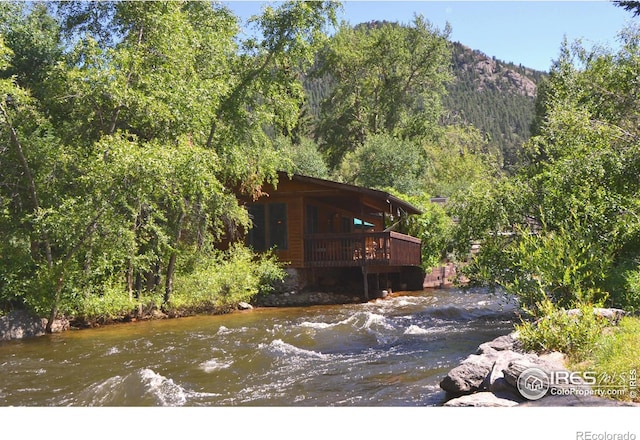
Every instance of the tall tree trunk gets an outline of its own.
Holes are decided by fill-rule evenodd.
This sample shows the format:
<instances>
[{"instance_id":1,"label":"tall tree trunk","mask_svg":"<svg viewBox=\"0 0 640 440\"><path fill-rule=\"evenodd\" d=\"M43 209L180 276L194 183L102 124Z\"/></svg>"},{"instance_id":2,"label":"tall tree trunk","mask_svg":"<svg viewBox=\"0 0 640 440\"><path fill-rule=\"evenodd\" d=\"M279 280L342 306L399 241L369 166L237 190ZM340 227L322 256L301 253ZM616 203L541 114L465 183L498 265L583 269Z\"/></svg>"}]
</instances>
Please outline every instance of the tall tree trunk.
<instances>
[{"instance_id":1,"label":"tall tree trunk","mask_svg":"<svg viewBox=\"0 0 640 440\"><path fill-rule=\"evenodd\" d=\"M175 268L177 259L177 251L174 249L171 253L168 264L167 269L165 284L165 291L163 299L163 305L167 305L170 301L173 290L173 277L175 272ZM176 228L176 233L174 245L177 246L181 238L182 224L184 220L185 213L182 209L178 217Z\"/></svg>"},{"instance_id":2,"label":"tall tree trunk","mask_svg":"<svg viewBox=\"0 0 640 440\"><path fill-rule=\"evenodd\" d=\"M33 205L34 213L39 210L39 199L35 181L28 162L16 131L12 124L6 107L3 102L0 106L0 110L10 131L11 139L15 147L19 157L28 186ZM53 259L51 247L47 234L43 232L42 239L44 243L46 260L49 268L53 268ZM33 250L38 247L32 247ZM33 258L36 260L39 258Z\"/></svg>"},{"instance_id":3,"label":"tall tree trunk","mask_svg":"<svg viewBox=\"0 0 640 440\"><path fill-rule=\"evenodd\" d=\"M103 214L106 208L102 207L98 211L94 217L84 230L83 234L73 248L59 261L60 265L57 269L60 273L57 275L54 299L45 331L51 334L53 322L57 316L59 305L64 284L64 280L65 268L68 263L88 240L97 229L99 219Z\"/></svg>"},{"instance_id":4,"label":"tall tree trunk","mask_svg":"<svg viewBox=\"0 0 640 440\"><path fill-rule=\"evenodd\" d=\"M55 320L57 316L58 310L58 306L60 299L63 286L64 285L63 280L63 276L64 275L60 274L57 279L55 291L55 296L53 306L52 306L47 324L45 328L45 332L49 334L52 333L52 327Z\"/></svg>"},{"instance_id":5,"label":"tall tree trunk","mask_svg":"<svg viewBox=\"0 0 640 440\"><path fill-rule=\"evenodd\" d=\"M129 295L129 298L130 302L133 302L134 279L134 270L133 266L132 261L133 260L129 259L127 267L126 276L126 282Z\"/></svg>"}]
</instances>

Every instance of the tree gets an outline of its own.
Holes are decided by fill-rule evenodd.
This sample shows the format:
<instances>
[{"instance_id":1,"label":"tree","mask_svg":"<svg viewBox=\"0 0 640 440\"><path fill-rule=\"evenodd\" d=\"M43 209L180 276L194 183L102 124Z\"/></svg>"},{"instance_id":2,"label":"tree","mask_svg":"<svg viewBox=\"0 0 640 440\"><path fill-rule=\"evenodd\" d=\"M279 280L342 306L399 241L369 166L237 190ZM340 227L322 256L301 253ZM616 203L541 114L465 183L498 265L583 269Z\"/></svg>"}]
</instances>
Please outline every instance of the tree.
<instances>
[{"instance_id":1,"label":"tree","mask_svg":"<svg viewBox=\"0 0 640 440\"><path fill-rule=\"evenodd\" d=\"M613 2L616 6L621 7L628 11L633 12L634 17L640 15L640 2L636 1L626 0L613 0Z\"/></svg>"},{"instance_id":2,"label":"tree","mask_svg":"<svg viewBox=\"0 0 640 440\"><path fill-rule=\"evenodd\" d=\"M209 134L206 145L214 150L227 165L222 178L226 184L238 186L250 195L258 192L265 179L275 180L278 162L272 146L272 139L278 134L291 137L296 127L304 105L304 90L302 84L302 73L311 66L316 50L326 40L326 28L335 22L335 13L338 3L331 1L306 2L302 1L287 1L274 8L268 5L261 15L252 17L249 23L255 26L262 39L252 38L244 42L237 56L230 62L231 74L228 83L229 87L210 122Z\"/></svg>"},{"instance_id":3,"label":"tree","mask_svg":"<svg viewBox=\"0 0 640 440\"><path fill-rule=\"evenodd\" d=\"M61 44L61 30L59 25L47 12L46 4L37 3L30 6L22 2L3 2L0 6L0 33L4 38L5 45L10 48L13 54L10 65L6 66L4 73L6 78L15 77L16 83L28 91L39 100L45 98L47 92L43 89L48 72L61 59L63 52Z\"/></svg>"},{"instance_id":4,"label":"tree","mask_svg":"<svg viewBox=\"0 0 640 440\"><path fill-rule=\"evenodd\" d=\"M500 176L501 162L499 153L489 146L487 140L478 130L471 126L448 125L434 141L426 144L425 149L426 153L424 189L428 194L451 197L463 192L476 182L484 180L493 180Z\"/></svg>"},{"instance_id":5,"label":"tree","mask_svg":"<svg viewBox=\"0 0 640 440\"><path fill-rule=\"evenodd\" d=\"M215 256L211 249L224 238L233 239L236 231L250 227L247 212L238 204L237 193L257 194L265 179L274 179L280 159L271 139L295 126L302 103L298 74L312 56L314 45L336 5L298 2L287 3L256 18L265 39L237 44L238 21L226 8L206 2L69 2L24 8L19 3L0 6L0 25L12 47L0 43L0 136L4 141L0 150L0 227L7 240L0 245L0 305L25 306L50 317L49 327L58 313L74 314L86 303L116 290L132 301L146 292L161 293L163 306L172 303L175 278L193 269L192 256Z\"/></svg>"},{"instance_id":6,"label":"tree","mask_svg":"<svg viewBox=\"0 0 640 440\"><path fill-rule=\"evenodd\" d=\"M386 189L392 188L404 194L415 195L421 192L422 177L427 166L427 161L419 144L410 141L398 139L386 134L370 135L363 145L359 146L352 152L346 154L337 172L340 179L348 183L371 188Z\"/></svg>"},{"instance_id":7,"label":"tree","mask_svg":"<svg viewBox=\"0 0 640 440\"><path fill-rule=\"evenodd\" d=\"M519 295L525 304L533 308L549 299L563 308L582 303L607 304L633 309L639 306L637 299L629 301L626 282L637 270L640 219L638 215L640 181L637 177L640 143L636 108L640 97L636 73L640 62L637 26L621 31L622 45L618 52L598 48L587 50L577 43L572 46L564 45L560 59L555 63L538 107L542 110L535 136L525 145L530 165L511 178L477 192L476 196L458 204L456 211L461 220L463 241L482 240L482 250L473 267L480 279L499 284Z\"/></svg>"},{"instance_id":8,"label":"tree","mask_svg":"<svg viewBox=\"0 0 640 440\"><path fill-rule=\"evenodd\" d=\"M421 16L416 16L411 26L399 25L395 23L381 22L360 25L354 28L343 23L319 57L317 76L327 76L332 82L332 91L321 105L321 114L317 135L331 167L336 167L347 152L354 151L357 146L364 144L367 136L384 132L399 138L413 138L431 134L437 124L441 109L441 97L449 77L450 48L447 39L450 29L439 31Z\"/></svg>"},{"instance_id":9,"label":"tree","mask_svg":"<svg viewBox=\"0 0 640 440\"><path fill-rule=\"evenodd\" d=\"M399 194L398 196L406 200L421 210L422 214L408 218L407 233L422 240L421 253L421 259L422 267L428 271L433 268L438 266L448 259L450 254L453 250L453 239L454 223L444 207L431 201L429 196L425 194L417 196L408 196Z\"/></svg>"},{"instance_id":10,"label":"tree","mask_svg":"<svg viewBox=\"0 0 640 440\"><path fill-rule=\"evenodd\" d=\"M274 143L277 153L281 161L280 170L302 175L325 179L329 178L329 170L317 145L313 140L307 137L303 137L298 143L294 143L290 138L280 135L275 138Z\"/></svg>"}]
</instances>

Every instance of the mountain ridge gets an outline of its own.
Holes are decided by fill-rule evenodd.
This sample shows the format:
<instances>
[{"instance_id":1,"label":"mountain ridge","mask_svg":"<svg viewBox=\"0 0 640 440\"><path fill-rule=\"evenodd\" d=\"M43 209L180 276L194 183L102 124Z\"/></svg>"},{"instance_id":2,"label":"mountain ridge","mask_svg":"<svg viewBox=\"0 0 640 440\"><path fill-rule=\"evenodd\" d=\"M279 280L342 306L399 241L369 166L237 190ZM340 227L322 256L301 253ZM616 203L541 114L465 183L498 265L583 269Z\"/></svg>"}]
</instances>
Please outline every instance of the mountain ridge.
<instances>
[{"instance_id":1,"label":"mountain ridge","mask_svg":"<svg viewBox=\"0 0 640 440\"><path fill-rule=\"evenodd\" d=\"M455 78L447 87L448 94L444 97L444 105L450 115L445 123L457 123L461 122L473 125L483 133L491 145L499 149L503 160L503 167L508 170L517 167L519 160L519 155L522 145L531 135L531 127L535 114L535 103L538 85L548 73L503 61L457 42L452 42L452 72Z\"/></svg>"}]
</instances>

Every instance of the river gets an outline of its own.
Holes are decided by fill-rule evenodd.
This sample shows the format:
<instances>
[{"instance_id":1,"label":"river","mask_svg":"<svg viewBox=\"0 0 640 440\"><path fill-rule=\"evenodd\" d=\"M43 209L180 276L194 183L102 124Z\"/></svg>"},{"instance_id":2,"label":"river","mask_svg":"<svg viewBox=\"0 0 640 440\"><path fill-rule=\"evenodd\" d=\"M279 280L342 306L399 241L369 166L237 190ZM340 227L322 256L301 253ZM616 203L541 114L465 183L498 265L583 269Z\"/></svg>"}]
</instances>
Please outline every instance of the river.
<instances>
[{"instance_id":1,"label":"river","mask_svg":"<svg viewBox=\"0 0 640 440\"><path fill-rule=\"evenodd\" d=\"M100 328L66 332L27 340L0 343L0 406L132 406L145 407L168 406L440 406L445 397L438 384L446 372L471 353L482 343L512 330L515 306L483 290L436 289L417 292L403 292L384 299L363 304L290 308L265 308L219 316L203 316L112 325Z\"/></svg>"}]
</instances>

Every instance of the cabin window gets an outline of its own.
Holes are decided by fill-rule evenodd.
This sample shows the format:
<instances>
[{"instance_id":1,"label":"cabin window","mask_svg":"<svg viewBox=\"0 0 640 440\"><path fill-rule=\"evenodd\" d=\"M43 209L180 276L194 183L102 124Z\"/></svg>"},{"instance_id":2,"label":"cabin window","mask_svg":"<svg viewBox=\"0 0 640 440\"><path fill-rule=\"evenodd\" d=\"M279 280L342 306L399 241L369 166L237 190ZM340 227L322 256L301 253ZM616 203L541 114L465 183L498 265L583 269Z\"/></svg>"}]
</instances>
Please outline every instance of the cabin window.
<instances>
[{"instance_id":1,"label":"cabin window","mask_svg":"<svg viewBox=\"0 0 640 440\"><path fill-rule=\"evenodd\" d=\"M306 234L314 234L319 232L319 220L318 207L311 205L307 205L306 210Z\"/></svg>"},{"instance_id":2,"label":"cabin window","mask_svg":"<svg viewBox=\"0 0 640 440\"><path fill-rule=\"evenodd\" d=\"M284 203L275 203L268 205L269 225L269 248L276 246L279 249L288 249L287 230L287 205Z\"/></svg>"},{"instance_id":3,"label":"cabin window","mask_svg":"<svg viewBox=\"0 0 640 440\"><path fill-rule=\"evenodd\" d=\"M342 231L343 233L347 233L351 232L351 225L352 221L351 218L346 217L342 217Z\"/></svg>"},{"instance_id":4,"label":"cabin window","mask_svg":"<svg viewBox=\"0 0 640 440\"><path fill-rule=\"evenodd\" d=\"M373 230L374 226L373 224L354 217L353 221L353 225L355 229L362 230Z\"/></svg>"},{"instance_id":5,"label":"cabin window","mask_svg":"<svg viewBox=\"0 0 640 440\"><path fill-rule=\"evenodd\" d=\"M252 247L256 251L264 251L267 249L266 244L267 231L266 230L266 217L265 213L267 205L259 204L248 205L248 212L253 224L247 235L247 244Z\"/></svg>"},{"instance_id":6,"label":"cabin window","mask_svg":"<svg viewBox=\"0 0 640 440\"><path fill-rule=\"evenodd\" d=\"M287 205L283 203L276 203L274 204L253 204L248 206L248 212L253 222L253 226L249 231L247 235L247 244L252 247L255 251L264 251L276 246L279 250L288 249Z\"/></svg>"}]
</instances>

